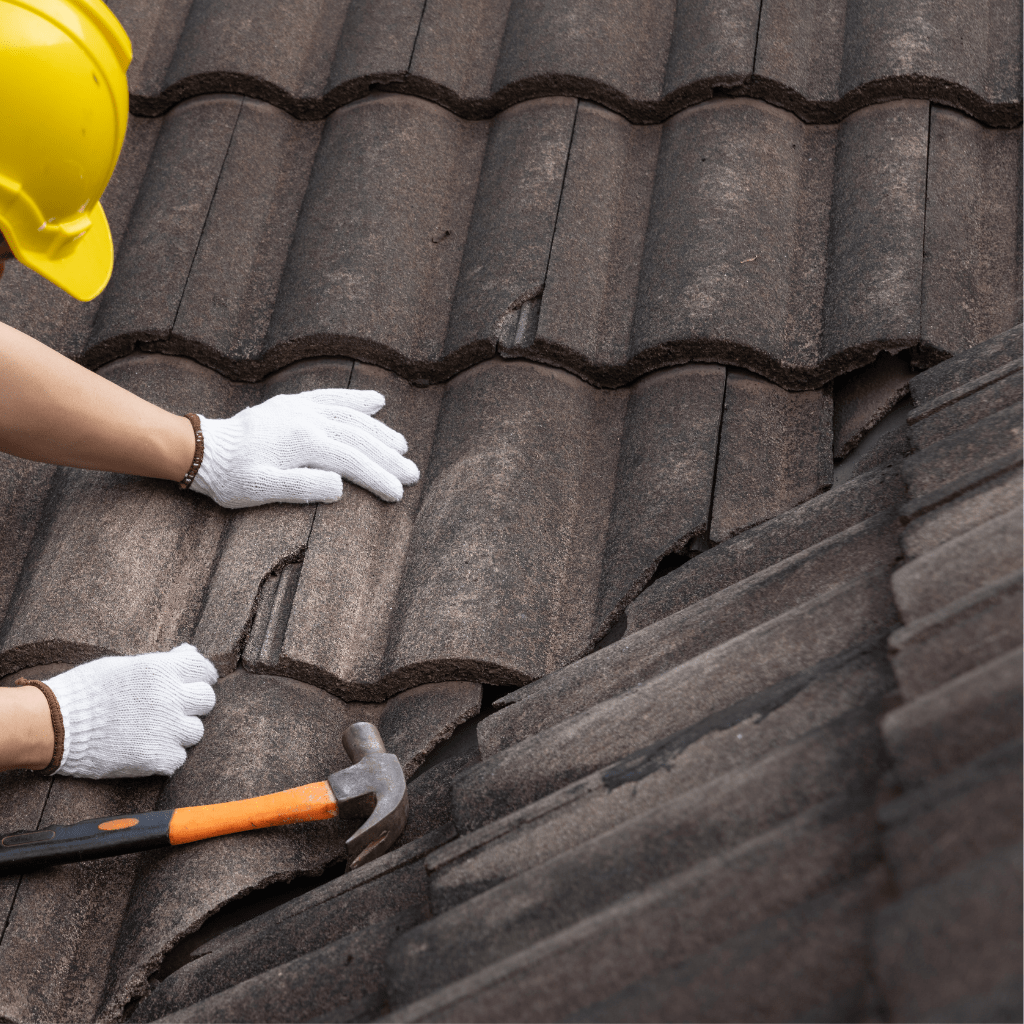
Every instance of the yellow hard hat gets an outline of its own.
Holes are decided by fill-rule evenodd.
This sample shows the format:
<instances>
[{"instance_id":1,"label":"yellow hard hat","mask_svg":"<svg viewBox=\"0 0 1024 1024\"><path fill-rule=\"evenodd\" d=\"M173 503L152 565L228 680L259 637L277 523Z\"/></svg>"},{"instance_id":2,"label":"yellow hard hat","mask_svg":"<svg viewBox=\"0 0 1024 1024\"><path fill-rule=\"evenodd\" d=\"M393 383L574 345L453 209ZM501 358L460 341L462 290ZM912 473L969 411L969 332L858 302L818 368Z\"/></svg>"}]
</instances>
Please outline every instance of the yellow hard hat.
<instances>
[{"instance_id":1,"label":"yellow hard hat","mask_svg":"<svg viewBox=\"0 0 1024 1024\"><path fill-rule=\"evenodd\" d=\"M113 13L100 0L0 0L0 229L18 260L81 301L89 301L101 292L111 276L113 248L109 225L99 200L113 172L125 137L128 112L127 68L131 60L131 41Z\"/></svg>"}]
</instances>

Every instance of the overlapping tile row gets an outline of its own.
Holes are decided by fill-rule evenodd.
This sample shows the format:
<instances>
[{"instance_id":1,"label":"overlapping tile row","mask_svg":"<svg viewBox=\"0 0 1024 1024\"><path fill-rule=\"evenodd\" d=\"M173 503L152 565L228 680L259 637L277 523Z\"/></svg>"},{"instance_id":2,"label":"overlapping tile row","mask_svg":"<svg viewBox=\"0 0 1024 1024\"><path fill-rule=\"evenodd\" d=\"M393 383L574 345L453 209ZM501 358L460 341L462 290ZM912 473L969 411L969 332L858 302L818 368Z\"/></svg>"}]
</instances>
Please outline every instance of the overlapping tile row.
<instances>
[{"instance_id":1,"label":"overlapping tile row","mask_svg":"<svg viewBox=\"0 0 1024 1024\"><path fill-rule=\"evenodd\" d=\"M305 0L286 9L262 0L163 0L154 4L115 0L111 4L134 40L135 61L128 74L134 113L160 114L180 100L203 93L236 92L271 102L300 117L319 118L378 87L411 93L440 103L464 117L486 117L525 99L562 94L596 101L638 123L657 122L720 91L766 99L812 122L834 121L868 104L892 99L927 98L958 108L992 125L1020 124L1020 5L998 0L983 5L835 0L823 4L802 0L647 0L632 4L575 0Z\"/></svg>"},{"instance_id":2,"label":"overlapping tile row","mask_svg":"<svg viewBox=\"0 0 1024 1024\"><path fill-rule=\"evenodd\" d=\"M225 1021L261 1016L466 1020L630 1019L639 1000L694 1001L693 1018L812 1017L824 1005L833 1019L854 1019L872 1006L868 966L873 913L883 898L884 875L873 810L875 786L886 765L878 719L895 686L883 644L897 621L888 575L899 554L897 511L906 498L899 470L883 469L858 478L700 554L644 592L670 587L647 622L613 644L510 695L476 729L484 761L454 775L452 797L457 837L344 893L335 882L213 941L159 984L135 1012L134 1020ZM359 948L368 951L349 975L336 966ZM702 580L703 595L672 577ZM653 1020L677 1016L655 1008Z\"/></svg>"},{"instance_id":3,"label":"overlapping tile row","mask_svg":"<svg viewBox=\"0 0 1024 1024\"><path fill-rule=\"evenodd\" d=\"M901 792L880 807L878 820L899 896L880 912L873 937L875 971L893 1019L1013 1020L1021 1016L1020 861L1021 813L1021 396L1021 332L1018 328L913 380L910 430L916 453L903 465L909 493L902 544L907 561L893 576L893 591L904 625L889 638L892 662L904 703L884 718L883 732Z\"/></svg>"},{"instance_id":4,"label":"overlapping tile row","mask_svg":"<svg viewBox=\"0 0 1024 1024\"><path fill-rule=\"evenodd\" d=\"M270 506L229 513L198 494L184 494L170 483L64 469L50 475L49 494L37 502L35 528L16 518L21 568L10 567L7 616L0 627L0 667L6 672L52 662L76 662L107 653L131 654L193 642L225 672L238 666L309 681L347 699L380 700L411 685L457 679L519 685L579 658L650 579L663 558L699 537L726 537L812 497L831 483L831 402L826 391L791 393L750 375L703 363L656 372L628 388L601 391L562 371L522 361L489 360L440 386L419 389L380 368L333 359L301 361L258 385L238 384L180 357L137 354L104 368L109 378L173 411L225 415L277 393L332 386L379 390L387 399L383 419L405 435L424 478L392 506L351 485L336 506Z\"/></svg>"},{"instance_id":5,"label":"overlapping tile row","mask_svg":"<svg viewBox=\"0 0 1024 1024\"><path fill-rule=\"evenodd\" d=\"M114 277L102 297L83 307L16 265L0 287L0 318L93 367L139 348L192 357L236 380L256 381L300 358L327 355L360 359L419 383L442 381L493 355L547 362L600 385L621 386L654 369L695 360L744 367L790 389L817 387L888 352L911 349L917 362L936 361L1021 320L1021 130L994 129L919 99L873 105L831 125L809 125L776 106L749 99L717 99L685 110L658 126L637 126L596 104L558 97L518 103L487 121L462 120L436 104L402 95L375 95L345 106L323 121L303 122L262 101L224 95L190 99L160 119L133 118L125 157L108 192L117 249Z\"/></svg>"}]
</instances>

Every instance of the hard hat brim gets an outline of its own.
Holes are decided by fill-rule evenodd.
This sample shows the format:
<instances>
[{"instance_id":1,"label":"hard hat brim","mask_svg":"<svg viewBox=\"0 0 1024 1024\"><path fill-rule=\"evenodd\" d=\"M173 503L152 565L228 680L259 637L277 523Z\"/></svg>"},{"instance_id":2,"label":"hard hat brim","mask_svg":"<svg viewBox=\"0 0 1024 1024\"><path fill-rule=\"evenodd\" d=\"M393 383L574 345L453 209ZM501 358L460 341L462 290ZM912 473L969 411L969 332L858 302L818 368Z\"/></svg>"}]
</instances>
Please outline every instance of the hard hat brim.
<instances>
[{"instance_id":1,"label":"hard hat brim","mask_svg":"<svg viewBox=\"0 0 1024 1024\"><path fill-rule=\"evenodd\" d=\"M19 261L75 298L84 302L90 301L101 293L110 279L113 266L113 242L107 218L100 203L96 202L89 214L92 223L88 231L68 255L60 259L52 259L25 250L19 246L17 238L8 238Z\"/></svg>"}]
</instances>

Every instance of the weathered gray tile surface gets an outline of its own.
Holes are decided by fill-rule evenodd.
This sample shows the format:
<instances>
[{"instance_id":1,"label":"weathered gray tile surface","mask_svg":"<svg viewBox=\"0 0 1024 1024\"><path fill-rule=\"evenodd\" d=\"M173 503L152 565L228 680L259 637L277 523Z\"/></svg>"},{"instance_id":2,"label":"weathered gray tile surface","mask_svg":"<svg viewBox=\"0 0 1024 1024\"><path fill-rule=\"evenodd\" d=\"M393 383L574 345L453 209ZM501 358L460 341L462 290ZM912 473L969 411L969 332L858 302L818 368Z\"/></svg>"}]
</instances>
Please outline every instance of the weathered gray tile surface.
<instances>
[{"instance_id":1,"label":"weathered gray tile surface","mask_svg":"<svg viewBox=\"0 0 1024 1024\"><path fill-rule=\"evenodd\" d=\"M105 202L116 246L115 274L102 298L80 305L14 263L0 285L0 318L168 409L222 417L274 395L319 387L377 389L388 399L380 418L406 435L423 479L391 506L348 484L338 504L225 511L172 485L0 460L0 673L52 675L75 661L195 642L224 676L205 737L173 779L96 783L11 773L0 794L4 830L245 796L317 780L346 763L339 736L354 719L375 721L409 777L410 817L402 842L378 861L340 875L345 822L310 823L0 880L0 1017L21 1020L824 1020L1019 1020L1020 665L1021 5L860 1L298 0L116 0L134 45L129 136Z\"/></svg>"}]
</instances>

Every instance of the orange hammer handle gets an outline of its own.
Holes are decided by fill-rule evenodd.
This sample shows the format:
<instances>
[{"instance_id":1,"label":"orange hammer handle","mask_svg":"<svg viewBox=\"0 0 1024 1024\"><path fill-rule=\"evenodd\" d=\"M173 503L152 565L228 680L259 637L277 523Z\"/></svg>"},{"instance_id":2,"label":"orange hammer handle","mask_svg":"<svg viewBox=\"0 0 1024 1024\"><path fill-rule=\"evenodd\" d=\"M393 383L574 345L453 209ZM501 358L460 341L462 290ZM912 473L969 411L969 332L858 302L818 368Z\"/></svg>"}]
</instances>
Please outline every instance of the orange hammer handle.
<instances>
[{"instance_id":1,"label":"orange hammer handle","mask_svg":"<svg viewBox=\"0 0 1024 1024\"><path fill-rule=\"evenodd\" d=\"M322 820L337 816L338 808L334 795L328 783L323 781L272 794L244 800L176 809L171 818L168 830L170 845L177 845L233 833L302 821Z\"/></svg>"}]
</instances>

